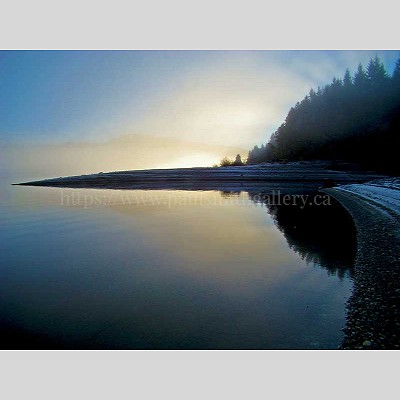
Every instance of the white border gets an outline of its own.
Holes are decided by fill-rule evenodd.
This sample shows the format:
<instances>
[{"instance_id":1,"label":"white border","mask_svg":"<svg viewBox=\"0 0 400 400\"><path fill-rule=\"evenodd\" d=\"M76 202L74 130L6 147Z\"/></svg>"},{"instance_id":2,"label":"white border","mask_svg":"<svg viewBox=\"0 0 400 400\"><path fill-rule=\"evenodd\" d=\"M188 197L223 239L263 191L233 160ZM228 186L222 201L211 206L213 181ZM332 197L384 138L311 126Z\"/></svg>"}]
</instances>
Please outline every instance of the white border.
<instances>
[{"instance_id":1,"label":"white border","mask_svg":"<svg viewBox=\"0 0 400 400\"><path fill-rule=\"evenodd\" d=\"M240 3L229 1L164 1L128 2L114 1L107 5L97 1L2 1L2 19L0 25L0 49L354 49L399 49L398 11L393 0L376 3L340 1L328 2L306 0L293 2L248 1ZM168 351L112 351L70 352L2 351L0 365L2 398L8 399L64 399L131 398L136 395L140 399L252 399L256 398L295 399L381 398L392 398L396 390L397 379L395 363L390 363L398 356L399 352L277 351Z\"/></svg>"},{"instance_id":2,"label":"white border","mask_svg":"<svg viewBox=\"0 0 400 400\"><path fill-rule=\"evenodd\" d=\"M353 395L355 399L390 399L397 391L398 374L395 365L385 368L389 356L394 357L394 352L376 351L235 351L96 351L80 351L32 352L3 352L0 370L2 378L2 397L6 399L117 399L127 398L150 399L259 399L348 399Z\"/></svg>"},{"instance_id":3,"label":"white border","mask_svg":"<svg viewBox=\"0 0 400 400\"><path fill-rule=\"evenodd\" d=\"M0 31L0 48L5 49L237 49L399 49L397 5L395 1L382 0L378 2L350 1L339 0L327 2L313 0L291 1L258 1L205 0L201 1L181 0L114 1L108 2L81 0L60 1L42 0L31 1L5 0L2 4Z\"/></svg>"}]
</instances>

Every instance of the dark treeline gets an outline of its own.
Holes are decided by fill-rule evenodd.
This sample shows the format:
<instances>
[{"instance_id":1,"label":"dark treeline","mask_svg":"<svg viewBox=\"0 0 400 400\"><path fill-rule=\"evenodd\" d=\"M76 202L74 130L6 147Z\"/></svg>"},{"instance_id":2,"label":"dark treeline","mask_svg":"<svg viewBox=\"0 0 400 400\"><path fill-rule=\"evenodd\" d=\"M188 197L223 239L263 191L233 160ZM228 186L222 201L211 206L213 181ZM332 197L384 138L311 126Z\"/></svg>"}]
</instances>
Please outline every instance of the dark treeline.
<instances>
[{"instance_id":1,"label":"dark treeline","mask_svg":"<svg viewBox=\"0 0 400 400\"><path fill-rule=\"evenodd\" d=\"M248 163L253 164L264 162L310 160L332 160L356 163L367 168L391 172L400 172L397 150L400 133L400 58L396 63L393 75L389 75L379 57L372 58L365 70L361 63L353 77L347 69L343 79L334 78L331 84L311 91L303 100L290 109L285 121L272 136L269 143L260 147L256 146L249 152Z\"/></svg>"}]
</instances>

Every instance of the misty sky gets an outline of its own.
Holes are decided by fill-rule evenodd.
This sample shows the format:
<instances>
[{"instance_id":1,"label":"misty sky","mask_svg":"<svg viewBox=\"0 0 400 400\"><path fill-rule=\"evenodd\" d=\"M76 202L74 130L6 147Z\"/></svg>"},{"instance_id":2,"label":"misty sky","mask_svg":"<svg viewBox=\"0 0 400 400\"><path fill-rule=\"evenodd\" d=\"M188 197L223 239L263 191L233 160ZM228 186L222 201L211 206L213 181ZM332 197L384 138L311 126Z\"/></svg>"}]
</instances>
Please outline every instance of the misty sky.
<instances>
[{"instance_id":1,"label":"misty sky","mask_svg":"<svg viewBox=\"0 0 400 400\"><path fill-rule=\"evenodd\" d=\"M265 143L269 136L283 121L290 107L305 96L310 88L329 83L333 76L342 77L347 66L353 74L359 61L366 64L371 56L379 55L391 74L399 51L88 51L0 51L0 142L27 142L34 143L80 141L102 141L122 135L133 134L170 137L206 143L220 143L249 148L256 144Z\"/></svg>"}]
</instances>

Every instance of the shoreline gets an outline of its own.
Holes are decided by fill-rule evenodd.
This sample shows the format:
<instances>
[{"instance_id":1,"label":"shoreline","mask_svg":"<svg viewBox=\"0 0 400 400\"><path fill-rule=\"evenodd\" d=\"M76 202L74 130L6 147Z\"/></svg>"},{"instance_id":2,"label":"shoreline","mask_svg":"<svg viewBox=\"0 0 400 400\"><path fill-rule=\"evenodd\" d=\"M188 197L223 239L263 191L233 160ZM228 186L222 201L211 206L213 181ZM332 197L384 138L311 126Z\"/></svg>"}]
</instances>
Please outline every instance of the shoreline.
<instances>
[{"instance_id":1,"label":"shoreline","mask_svg":"<svg viewBox=\"0 0 400 400\"><path fill-rule=\"evenodd\" d=\"M328 186L367 182L374 179L384 178L386 176L370 172L343 169L337 170L333 169L330 163L324 162L298 162L296 163L276 163L229 167L220 167L216 168L208 167L121 171L55 178L12 184L22 186L47 186L75 188L90 188L127 190L132 189L157 190L163 189L168 190L232 190L236 191L247 190L257 190L269 187L290 186L291 188L302 187L317 189L323 186Z\"/></svg>"},{"instance_id":2,"label":"shoreline","mask_svg":"<svg viewBox=\"0 0 400 400\"><path fill-rule=\"evenodd\" d=\"M400 216L395 208L382 204L372 197L361 193L370 185L361 184L335 188L323 189L323 191L337 199L351 214L357 230L357 252L354 271L354 284L351 295L346 306L347 310L346 325L343 330L344 338L339 349L400 349ZM398 189L389 189L387 194L397 196Z\"/></svg>"}]
</instances>

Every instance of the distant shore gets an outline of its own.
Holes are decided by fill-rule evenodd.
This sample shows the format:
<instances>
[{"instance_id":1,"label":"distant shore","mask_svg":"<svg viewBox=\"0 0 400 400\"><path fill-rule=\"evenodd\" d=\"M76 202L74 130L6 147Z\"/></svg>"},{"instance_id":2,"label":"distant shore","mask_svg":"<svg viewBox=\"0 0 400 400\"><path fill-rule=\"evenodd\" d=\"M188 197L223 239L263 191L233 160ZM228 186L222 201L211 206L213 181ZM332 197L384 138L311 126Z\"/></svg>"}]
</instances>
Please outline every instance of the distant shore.
<instances>
[{"instance_id":1,"label":"distant shore","mask_svg":"<svg viewBox=\"0 0 400 400\"><path fill-rule=\"evenodd\" d=\"M20 183L16 185L39 186L47 186L77 188L122 189L150 189L185 190L250 190L274 187L284 187L285 185L302 187L304 186L316 189L325 186L363 182L385 177L376 173L357 170L345 165L337 165L333 166L327 162L298 162L294 163L276 163L229 167L223 167L213 168L209 167L121 171L55 178Z\"/></svg>"}]
</instances>

